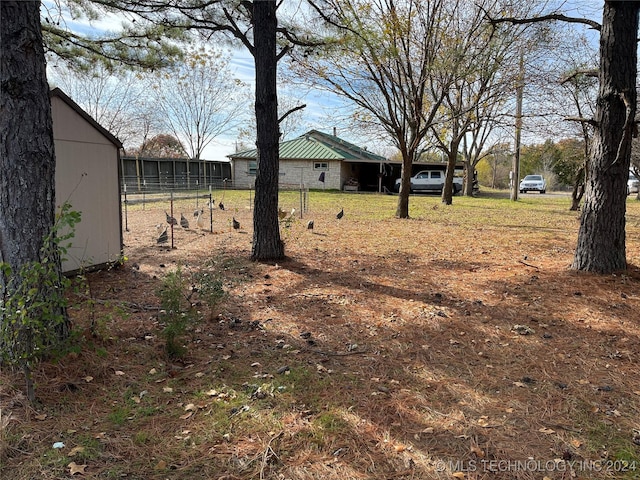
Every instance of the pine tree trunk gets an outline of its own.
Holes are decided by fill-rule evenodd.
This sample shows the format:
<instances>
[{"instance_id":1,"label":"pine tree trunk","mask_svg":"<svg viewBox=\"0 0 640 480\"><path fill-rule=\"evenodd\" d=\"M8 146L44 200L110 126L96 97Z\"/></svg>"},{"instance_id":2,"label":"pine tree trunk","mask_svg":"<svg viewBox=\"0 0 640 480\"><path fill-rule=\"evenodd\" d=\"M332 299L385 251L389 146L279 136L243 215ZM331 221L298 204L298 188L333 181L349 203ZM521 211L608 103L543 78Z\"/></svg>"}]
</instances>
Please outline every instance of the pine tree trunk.
<instances>
[{"instance_id":1,"label":"pine tree trunk","mask_svg":"<svg viewBox=\"0 0 640 480\"><path fill-rule=\"evenodd\" d=\"M636 41L638 29L638 2L605 2L600 43L600 84L595 119L597 124L593 140L586 183L585 198L576 251L572 265L572 269L601 273L608 273L626 269L625 222L626 198L626 183L629 171L632 134L635 128L637 55Z\"/></svg>"},{"instance_id":2,"label":"pine tree trunk","mask_svg":"<svg viewBox=\"0 0 640 480\"><path fill-rule=\"evenodd\" d=\"M279 135L276 78L277 67L276 44L276 33L277 21L275 0L253 1L254 43L254 54L256 74L256 102L255 106L257 125L257 165L255 186L254 229L252 259L260 261L280 259L284 257L284 245L281 240L277 212L278 201L279 161Z\"/></svg>"},{"instance_id":3,"label":"pine tree trunk","mask_svg":"<svg viewBox=\"0 0 640 480\"><path fill-rule=\"evenodd\" d=\"M40 21L39 1L11 1L1 0L0 5L0 222L0 261L9 263L15 272L26 262L38 260L42 242L54 223L54 200L55 164L50 99L45 70L45 60ZM6 279L1 279L4 288Z\"/></svg>"},{"instance_id":4,"label":"pine tree trunk","mask_svg":"<svg viewBox=\"0 0 640 480\"><path fill-rule=\"evenodd\" d=\"M1 0L0 5L0 246L0 261L11 265L13 279L0 275L1 301L10 298L23 281L18 275L22 267L33 262L40 263L45 260L40 257L45 238L51 233L55 218L55 160L51 108L40 20L40 1L15 1ZM49 251L47 260L54 262L57 278L43 286L39 293L45 301L49 296L48 291L59 291L62 279L60 259L54 242L53 249ZM59 305L53 305L50 313L53 317L59 313L64 322L52 326L54 334L60 341L68 336L69 324L65 309ZM34 398L29 365L25 360L21 365L27 377L29 399ZM0 349L20 348L24 345L4 345L0 338ZM37 352L24 350L23 354L37 356ZM6 331L21 327L11 323ZM7 322L7 315L1 315L0 322ZM31 338L25 340L30 345Z\"/></svg>"}]
</instances>

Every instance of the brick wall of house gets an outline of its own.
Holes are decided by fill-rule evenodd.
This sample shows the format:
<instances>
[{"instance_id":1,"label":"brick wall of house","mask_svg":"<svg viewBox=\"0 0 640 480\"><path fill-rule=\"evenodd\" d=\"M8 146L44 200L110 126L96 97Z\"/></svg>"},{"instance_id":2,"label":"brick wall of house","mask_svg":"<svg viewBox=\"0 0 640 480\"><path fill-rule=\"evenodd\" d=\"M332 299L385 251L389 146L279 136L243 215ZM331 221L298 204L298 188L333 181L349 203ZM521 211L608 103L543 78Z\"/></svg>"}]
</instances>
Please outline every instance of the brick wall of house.
<instances>
[{"instance_id":1,"label":"brick wall of house","mask_svg":"<svg viewBox=\"0 0 640 480\"><path fill-rule=\"evenodd\" d=\"M342 175L341 161L332 160L318 160L314 161L308 160L281 160L279 168L280 179L279 183L281 187L290 187L294 188L299 187L301 183L307 188L314 189L341 189L344 179ZM234 185L240 188L245 187L253 187L255 180L255 174L250 171L250 161L243 159L234 159ZM320 176L324 171L324 185L320 180ZM326 169L321 168L325 166L317 163L326 164Z\"/></svg>"}]
</instances>

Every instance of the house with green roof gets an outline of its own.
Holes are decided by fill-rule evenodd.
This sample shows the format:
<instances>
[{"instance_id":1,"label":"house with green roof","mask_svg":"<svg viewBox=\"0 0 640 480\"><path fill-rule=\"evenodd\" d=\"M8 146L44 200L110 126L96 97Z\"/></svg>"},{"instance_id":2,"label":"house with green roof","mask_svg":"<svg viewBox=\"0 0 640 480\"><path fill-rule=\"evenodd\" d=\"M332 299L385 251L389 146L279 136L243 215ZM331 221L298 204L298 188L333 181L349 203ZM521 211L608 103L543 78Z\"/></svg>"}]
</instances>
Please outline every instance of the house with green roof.
<instances>
[{"instance_id":1,"label":"house with green roof","mask_svg":"<svg viewBox=\"0 0 640 480\"><path fill-rule=\"evenodd\" d=\"M388 159L339 138L316 130L311 130L300 137L280 143L279 152L280 160L279 167L280 187L298 187L302 185L306 188L325 189L382 191L384 187L390 188L387 183L391 181ZM250 187L255 183L257 150L253 149L228 155L232 163L233 183L238 187Z\"/></svg>"}]
</instances>

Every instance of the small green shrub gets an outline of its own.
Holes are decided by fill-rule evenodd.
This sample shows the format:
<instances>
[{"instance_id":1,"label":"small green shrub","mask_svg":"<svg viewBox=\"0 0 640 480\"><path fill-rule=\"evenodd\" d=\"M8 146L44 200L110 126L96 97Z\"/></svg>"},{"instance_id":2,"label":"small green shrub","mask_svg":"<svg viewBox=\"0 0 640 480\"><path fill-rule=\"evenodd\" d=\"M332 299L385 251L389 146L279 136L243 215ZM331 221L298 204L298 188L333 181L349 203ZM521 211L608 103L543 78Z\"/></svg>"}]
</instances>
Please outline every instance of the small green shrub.
<instances>
[{"instance_id":1,"label":"small green shrub","mask_svg":"<svg viewBox=\"0 0 640 480\"><path fill-rule=\"evenodd\" d=\"M199 294L200 298L206 302L211 308L221 301L225 294L222 279L207 272L202 272L194 275L194 282Z\"/></svg>"},{"instance_id":2,"label":"small green shrub","mask_svg":"<svg viewBox=\"0 0 640 480\"><path fill-rule=\"evenodd\" d=\"M161 308L159 319L164 323L163 336L165 337L167 354L171 357L181 357L185 355L186 349L182 343L181 339L188 327L196 318L196 314L191 303L191 298L195 293L210 306L214 306L223 298L225 293L221 279L207 272L195 273L192 278L186 278L180 266L176 270L168 273L157 293L160 298Z\"/></svg>"},{"instance_id":3,"label":"small green shrub","mask_svg":"<svg viewBox=\"0 0 640 480\"><path fill-rule=\"evenodd\" d=\"M163 283L158 292L161 302L161 309L159 318L165 325L163 332L163 336L165 337L167 354L171 357L175 358L184 356L186 349L181 342L181 338L184 334L191 319L191 306L185 295L187 283L182 273L182 269L179 266L175 271L169 272L163 281Z\"/></svg>"},{"instance_id":4,"label":"small green shrub","mask_svg":"<svg viewBox=\"0 0 640 480\"><path fill-rule=\"evenodd\" d=\"M74 227L80 220L80 213L73 211L67 202L62 208L50 232L43 240L38 261L27 262L16 272L8 263L0 263L0 270L4 278L2 293L0 300L0 362L21 368L25 376L28 397L32 402L36 399L31 372L34 364L42 358L61 348L69 333L69 324L66 309L65 292L71 281L61 274L61 264L70 243L65 243L74 236Z\"/></svg>"}]
</instances>

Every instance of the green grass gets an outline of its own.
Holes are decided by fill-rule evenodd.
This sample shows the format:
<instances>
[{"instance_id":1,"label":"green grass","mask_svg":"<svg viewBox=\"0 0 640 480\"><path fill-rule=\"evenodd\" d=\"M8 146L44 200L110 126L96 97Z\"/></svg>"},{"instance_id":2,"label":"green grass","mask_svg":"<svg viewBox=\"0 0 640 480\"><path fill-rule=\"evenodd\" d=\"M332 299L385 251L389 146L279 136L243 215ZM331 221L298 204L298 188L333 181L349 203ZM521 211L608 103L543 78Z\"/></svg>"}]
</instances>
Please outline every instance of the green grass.
<instances>
[{"instance_id":1,"label":"green grass","mask_svg":"<svg viewBox=\"0 0 640 480\"><path fill-rule=\"evenodd\" d=\"M116 426L122 426L127 421L131 414L131 412L128 408L117 406L107 415L107 421Z\"/></svg>"}]
</instances>

